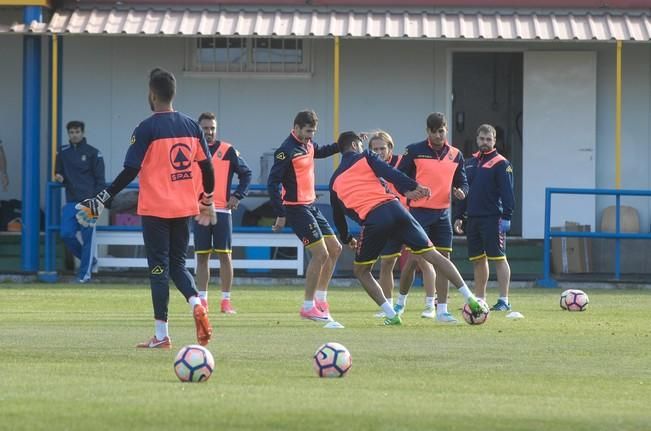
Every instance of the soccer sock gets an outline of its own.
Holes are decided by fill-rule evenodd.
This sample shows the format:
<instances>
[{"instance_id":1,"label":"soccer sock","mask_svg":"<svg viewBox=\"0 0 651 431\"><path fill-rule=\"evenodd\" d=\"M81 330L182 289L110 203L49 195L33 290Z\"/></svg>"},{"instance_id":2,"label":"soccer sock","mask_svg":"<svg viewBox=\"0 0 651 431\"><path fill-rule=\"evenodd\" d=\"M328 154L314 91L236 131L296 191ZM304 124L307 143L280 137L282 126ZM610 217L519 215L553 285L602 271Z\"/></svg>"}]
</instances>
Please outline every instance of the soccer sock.
<instances>
[{"instance_id":1,"label":"soccer sock","mask_svg":"<svg viewBox=\"0 0 651 431\"><path fill-rule=\"evenodd\" d=\"M447 303L442 304L440 303L438 304L437 305L437 314L443 314L448 313L448 310Z\"/></svg>"},{"instance_id":2,"label":"soccer sock","mask_svg":"<svg viewBox=\"0 0 651 431\"><path fill-rule=\"evenodd\" d=\"M222 300L230 300L230 296L231 291L227 292L222 291L221 294Z\"/></svg>"},{"instance_id":3,"label":"soccer sock","mask_svg":"<svg viewBox=\"0 0 651 431\"><path fill-rule=\"evenodd\" d=\"M434 304L434 297L425 297L425 307L428 308L433 308Z\"/></svg>"},{"instance_id":4,"label":"soccer sock","mask_svg":"<svg viewBox=\"0 0 651 431\"><path fill-rule=\"evenodd\" d=\"M508 296L506 297L499 297L499 300L503 301L504 303L509 304L508 300Z\"/></svg>"},{"instance_id":5,"label":"soccer sock","mask_svg":"<svg viewBox=\"0 0 651 431\"><path fill-rule=\"evenodd\" d=\"M470 297L474 296L468 287L464 282L462 286L458 288L459 293L461 293L466 300Z\"/></svg>"},{"instance_id":6,"label":"soccer sock","mask_svg":"<svg viewBox=\"0 0 651 431\"><path fill-rule=\"evenodd\" d=\"M308 310L311 309L314 305L314 301L305 300L304 303L303 308L304 310Z\"/></svg>"},{"instance_id":7,"label":"soccer sock","mask_svg":"<svg viewBox=\"0 0 651 431\"><path fill-rule=\"evenodd\" d=\"M403 306L401 307L405 307L406 305L407 298L408 294L402 295L404 294L399 294L398 300L397 304Z\"/></svg>"},{"instance_id":8,"label":"soccer sock","mask_svg":"<svg viewBox=\"0 0 651 431\"><path fill-rule=\"evenodd\" d=\"M164 338L169 336L168 329L168 323L167 321L155 320L155 336L158 341L163 340Z\"/></svg>"},{"instance_id":9,"label":"soccer sock","mask_svg":"<svg viewBox=\"0 0 651 431\"><path fill-rule=\"evenodd\" d=\"M390 298L386 298L387 302L389 303L392 308L393 306L393 299L392 297Z\"/></svg>"},{"instance_id":10,"label":"soccer sock","mask_svg":"<svg viewBox=\"0 0 651 431\"><path fill-rule=\"evenodd\" d=\"M191 296L188 300L189 305L190 303L191 310L194 310L194 308L196 305L200 305L201 303L200 299L198 295L193 295L195 296Z\"/></svg>"},{"instance_id":11,"label":"soccer sock","mask_svg":"<svg viewBox=\"0 0 651 431\"><path fill-rule=\"evenodd\" d=\"M199 297L205 299L207 302L208 298L208 291L199 291Z\"/></svg>"},{"instance_id":12,"label":"soccer sock","mask_svg":"<svg viewBox=\"0 0 651 431\"><path fill-rule=\"evenodd\" d=\"M316 290L315 295L316 300L321 302L325 302L327 299L327 290Z\"/></svg>"},{"instance_id":13,"label":"soccer sock","mask_svg":"<svg viewBox=\"0 0 651 431\"><path fill-rule=\"evenodd\" d=\"M396 313L393 308L391 304L387 301L385 301L381 306L381 307L385 314L387 318L392 318L396 316Z\"/></svg>"}]
</instances>

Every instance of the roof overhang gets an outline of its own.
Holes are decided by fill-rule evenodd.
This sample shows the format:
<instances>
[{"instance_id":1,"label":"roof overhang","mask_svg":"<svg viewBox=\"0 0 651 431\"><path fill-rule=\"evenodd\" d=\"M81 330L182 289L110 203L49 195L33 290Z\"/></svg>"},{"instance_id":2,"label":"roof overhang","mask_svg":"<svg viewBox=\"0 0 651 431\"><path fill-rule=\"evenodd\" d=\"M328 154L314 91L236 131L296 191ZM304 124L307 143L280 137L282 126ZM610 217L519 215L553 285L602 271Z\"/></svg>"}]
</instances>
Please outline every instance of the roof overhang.
<instances>
[{"instance_id":1,"label":"roof overhang","mask_svg":"<svg viewBox=\"0 0 651 431\"><path fill-rule=\"evenodd\" d=\"M585 11L539 10L460 10L456 11L434 10L341 11L316 9L274 10L237 10L115 9L71 10L54 11L49 22L0 26L0 33L83 35L173 36L180 37L212 36L295 37L328 38L337 36L347 38L396 38L419 39L487 40L558 41L651 41L651 12L630 10L614 11L589 10Z\"/></svg>"}]
</instances>

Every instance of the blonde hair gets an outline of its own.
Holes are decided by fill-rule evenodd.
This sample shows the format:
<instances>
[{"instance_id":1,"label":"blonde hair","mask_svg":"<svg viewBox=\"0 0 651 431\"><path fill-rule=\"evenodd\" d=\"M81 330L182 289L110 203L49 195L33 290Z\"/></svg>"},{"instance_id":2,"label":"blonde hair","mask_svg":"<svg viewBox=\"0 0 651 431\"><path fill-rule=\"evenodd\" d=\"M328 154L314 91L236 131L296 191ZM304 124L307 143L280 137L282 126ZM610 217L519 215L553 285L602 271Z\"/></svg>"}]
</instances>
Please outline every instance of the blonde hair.
<instances>
[{"instance_id":1,"label":"blonde hair","mask_svg":"<svg viewBox=\"0 0 651 431\"><path fill-rule=\"evenodd\" d=\"M368 147L371 149L371 144L374 140L379 139L386 143L391 151L394 147L393 140L391 136L388 132L381 130L377 130L369 133Z\"/></svg>"}]
</instances>

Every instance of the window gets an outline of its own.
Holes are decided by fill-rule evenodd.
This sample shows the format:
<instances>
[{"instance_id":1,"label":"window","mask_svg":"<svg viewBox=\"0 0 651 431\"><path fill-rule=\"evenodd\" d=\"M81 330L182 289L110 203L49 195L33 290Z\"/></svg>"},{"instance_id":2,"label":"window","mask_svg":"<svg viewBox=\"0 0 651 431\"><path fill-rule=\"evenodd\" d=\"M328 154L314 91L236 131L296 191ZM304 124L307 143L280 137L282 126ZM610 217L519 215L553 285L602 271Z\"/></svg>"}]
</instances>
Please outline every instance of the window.
<instances>
[{"instance_id":1,"label":"window","mask_svg":"<svg viewBox=\"0 0 651 431\"><path fill-rule=\"evenodd\" d=\"M204 37L192 40L188 45L188 51L186 57L186 71L203 74L236 75L282 76L287 77L295 76L304 77L311 77L312 67L310 55L310 41L301 39L216 37Z\"/></svg>"}]
</instances>

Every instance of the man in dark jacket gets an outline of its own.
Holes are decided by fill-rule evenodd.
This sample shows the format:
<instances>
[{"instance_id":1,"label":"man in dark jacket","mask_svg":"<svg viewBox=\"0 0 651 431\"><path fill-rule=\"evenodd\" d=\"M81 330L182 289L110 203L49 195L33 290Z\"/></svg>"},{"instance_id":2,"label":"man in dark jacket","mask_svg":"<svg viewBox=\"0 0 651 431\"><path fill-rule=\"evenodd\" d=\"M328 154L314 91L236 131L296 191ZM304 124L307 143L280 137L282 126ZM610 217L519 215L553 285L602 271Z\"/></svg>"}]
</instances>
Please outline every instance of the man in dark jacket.
<instances>
[{"instance_id":1,"label":"man in dark jacket","mask_svg":"<svg viewBox=\"0 0 651 431\"><path fill-rule=\"evenodd\" d=\"M82 121L70 121L67 125L69 144L62 147L56 158L55 171L55 180L63 184L66 191L66 203L63 208L61 223L61 237L72 254L80 260L80 264L77 278L79 283L87 283L91 278L91 268L96 260L93 248L95 229L94 225L86 227L81 226L76 219L75 203L94 196L105 187L105 167L101 152L88 144L84 136L85 126ZM77 237L77 232L81 232L82 243Z\"/></svg>"}]
</instances>

